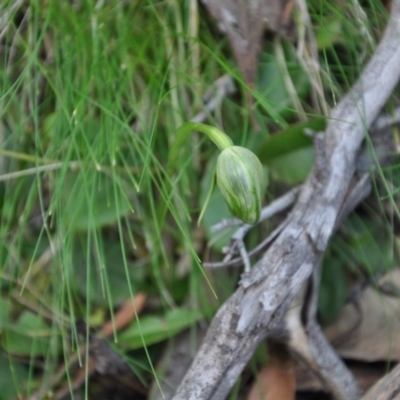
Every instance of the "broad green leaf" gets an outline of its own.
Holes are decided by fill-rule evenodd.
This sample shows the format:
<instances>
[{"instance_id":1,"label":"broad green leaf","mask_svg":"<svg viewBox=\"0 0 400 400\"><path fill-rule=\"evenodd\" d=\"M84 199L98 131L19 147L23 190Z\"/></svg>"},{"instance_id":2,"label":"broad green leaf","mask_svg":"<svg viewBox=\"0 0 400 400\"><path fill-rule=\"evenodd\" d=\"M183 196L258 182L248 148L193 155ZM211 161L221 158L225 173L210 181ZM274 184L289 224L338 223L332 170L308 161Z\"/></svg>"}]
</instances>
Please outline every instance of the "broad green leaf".
<instances>
[{"instance_id":1,"label":"broad green leaf","mask_svg":"<svg viewBox=\"0 0 400 400\"><path fill-rule=\"evenodd\" d=\"M176 335L193 324L197 321L202 318L202 314L193 310L181 309L176 309L167 312L164 316L148 316L140 317L140 324L136 321L127 329L118 336L118 340L121 345L130 350L143 347L143 342L147 345L155 344Z\"/></svg>"},{"instance_id":2,"label":"broad green leaf","mask_svg":"<svg viewBox=\"0 0 400 400\"><path fill-rule=\"evenodd\" d=\"M10 313L12 309L11 303L6 299L2 298L0 298L0 333L4 327L8 324L9 320Z\"/></svg>"},{"instance_id":3,"label":"broad green leaf","mask_svg":"<svg viewBox=\"0 0 400 400\"><path fill-rule=\"evenodd\" d=\"M58 138L63 137L62 132L68 129L68 122L66 118L62 113L58 112L53 113L49 114L44 118L43 125L43 131L44 137L49 140L51 144L57 144Z\"/></svg>"},{"instance_id":4,"label":"broad green leaf","mask_svg":"<svg viewBox=\"0 0 400 400\"><path fill-rule=\"evenodd\" d=\"M41 318L29 311L24 311L19 318L14 324L7 324L7 328L3 329L2 342L3 347L8 353L28 356L44 356L48 351L50 336L54 335L46 323Z\"/></svg>"},{"instance_id":5,"label":"broad green leaf","mask_svg":"<svg viewBox=\"0 0 400 400\"><path fill-rule=\"evenodd\" d=\"M291 125L285 129L270 136L258 147L257 154L262 163L267 164L272 159L283 155L304 147L308 147L312 145L312 138L304 133L305 129L309 129L316 132L321 131L325 129L326 121L325 117L320 116L307 121L294 124Z\"/></svg>"},{"instance_id":6,"label":"broad green leaf","mask_svg":"<svg viewBox=\"0 0 400 400\"><path fill-rule=\"evenodd\" d=\"M386 272L397 265L396 260L393 256L390 240L388 240L389 232L385 235L381 220L374 220L374 214L367 217L354 212L350 216L345 222L341 229L340 235L335 235L330 246L330 251L326 254L323 265L320 288L319 311L324 322L331 320L339 313L343 306L348 294L350 277L355 275L364 276L370 274L375 277L377 273Z\"/></svg>"},{"instance_id":7,"label":"broad green leaf","mask_svg":"<svg viewBox=\"0 0 400 400\"><path fill-rule=\"evenodd\" d=\"M260 58L256 88L266 99L275 112L279 113L282 117L287 118L294 115L290 98L284 79L284 72L278 60L272 45L268 45ZM296 89L299 98L304 98L308 93L310 85L308 76L304 71L297 58L296 52L291 44L287 42L283 42L283 47L286 59L285 64L291 79Z\"/></svg>"},{"instance_id":8,"label":"broad green leaf","mask_svg":"<svg viewBox=\"0 0 400 400\"><path fill-rule=\"evenodd\" d=\"M343 19L342 15L336 14L325 20L323 24L317 29L316 34L316 38L317 46L319 50L324 50L329 48L336 44L342 43L344 42L343 33Z\"/></svg>"},{"instance_id":9,"label":"broad green leaf","mask_svg":"<svg viewBox=\"0 0 400 400\"><path fill-rule=\"evenodd\" d=\"M125 268L125 263L121 248L121 242L113 240L103 240L103 251L99 255L94 247L90 252L92 256L90 260L87 259L87 241L86 237L78 237L74 247L73 264L73 273L76 278L74 281L78 290L84 297L88 297L97 304L104 305L109 305L109 296L112 304L116 305L125 299L131 296L131 288L134 293L142 288L143 282L146 275L146 269L142 266L139 267L132 263L128 263L127 268ZM88 276L90 282L87 284Z\"/></svg>"},{"instance_id":10,"label":"broad green leaf","mask_svg":"<svg viewBox=\"0 0 400 400\"><path fill-rule=\"evenodd\" d=\"M289 184L296 184L305 180L313 167L314 161L314 147L304 147L294 151L273 159L267 164L270 169L272 176Z\"/></svg>"},{"instance_id":11,"label":"broad green leaf","mask_svg":"<svg viewBox=\"0 0 400 400\"><path fill-rule=\"evenodd\" d=\"M214 225L225 219L230 219L234 218L229 209L219 189L217 187L212 194L208 205L203 217L201 225L204 227L209 244L217 251L221 251L223 247L227 246L236 228L231 228L218 232L212 232L211 229Z\"/></svg>"},{"instance_id":12,"label":"broad green leaf","mask_svg":"<svg viewBox=\"0 0 400 400\"><path fill-rule=\"evenodd\" d=\"M323 264L322 271L321 281L319 289L318 310L320 316L324 322L328 322L338 315L344 305L349 289L349 280L345 265L342 261L332 257L326 257Z\"/></svg>"},{"instance_id":13,"label":"broad green leaf","mask_svg":"<svg viewBox=\"0 0 400 400\"><path fill-rule=\"evenodd\" d=\"M204 227L209 244L217 251L221 251L223 247L228 244L234 230L235 229L227 229L221 232L212 232L211 229L214 225L220 222L224 219L230 219L234 218L229 209L219 189L216 187L211 195L208 205L201 221L201 225ZM205 201L211 184L216 161L216 157L208 162L203 179L201 183L200 204L203 205Z\"/></svg>"},{"instance_id":14,"label":"broad green leaf","mask_svg":"<svg viewBox=\"0 0 400 400\"><path fill-rule=\"evenodd\" d=\"M351 261L349 266L355 267L362 271L372 275L390 270L396 265L396 260L393 256L393 248L389 238L391 233L382 229L382 222L381 218L377 219L372 214L368 219L354 212L347 220L342 230L343 234L337 241L342 240L340 243L341 247L346 253Z\"/></svg>"},{"instance_id":15,"label":"broad green leaf","mask_svg":"<svg viewBox=\"0 0 400 400\"><path fill-rule=\"evenodd\" d=\"M278 180L282 180L289 184L296 184L305 180L310 172L314 162L314 150L312 144L312 138L305 134L303 130L308 129L317 132L325 129L326 121L325 117L318 117L308 121L294 124L276 134L269 136L260 147L257 154L262 163L268 166L272 175Z\"/></svg>"},{"instance_id":16,"label":"broad green leaf","mask_svg":"<svg viewBox=\"0 0 400 400\"><path fill-rule=\"evenodd\" d=\"M89 170L78 173L69 172L66 176L64 181L61 195L62 213L65 223L78 230L87 230L91 228L97 228L113 224L123 216L126 216L131 210L131 206L124 194L118 188L111 178L100 172L93 170Z\"/></svg>"},{"instance_id":17,"label":"broad green leaf","mask_svg":"<svg viewBox=\"0 0 400 400\"><path fill-rule=\"evenodd\" d=\"M26 392L25 388L28 377L28 372L27 368L16 360L8 356L5 352L0 349L0 400L13 400L20 397L17 395L24 395Z\"/></svg>"}]
</instances>

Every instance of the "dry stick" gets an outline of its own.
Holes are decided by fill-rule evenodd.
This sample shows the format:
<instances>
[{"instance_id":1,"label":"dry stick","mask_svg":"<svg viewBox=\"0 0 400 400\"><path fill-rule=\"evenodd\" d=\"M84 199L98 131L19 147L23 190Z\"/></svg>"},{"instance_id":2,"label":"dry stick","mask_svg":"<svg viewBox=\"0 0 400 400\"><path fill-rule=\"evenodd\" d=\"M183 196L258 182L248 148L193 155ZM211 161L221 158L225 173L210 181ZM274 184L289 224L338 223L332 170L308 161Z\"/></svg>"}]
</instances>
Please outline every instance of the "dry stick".
<instances>
[{"instance_id":1,"label":"dry stick","mask_svg":"<svg viewBox=\"0 0 400 400\"><path fill-rule=\"evenodd\" d=\"M235 292L216 314L202 345L191 367L184 378L173 399L180 400L224 399L227 395L260 342L280 323L291 301L310 277L328 243L334 229L336 220L355 170L356 154L364 138L366 129L371 125L393 90L400 75L400 0L393 0L392 13L385 33L375 53L358 81L333 112L326 131L326 159L324 165L316 165L303 188L287 226ZM351 386L343 385L340 398L350 400L359 399L357 386L353 382ZM346 371L346 382L351 375Z\"/></svg>"},{"instance_id":2,"label":"dry stick","mask_svg":"<svg viewBox=\"0 0 400 400\"><path fill-rule=\"evenodd\" d=\"M231 239L231 243L227 251L227 255L223 262L209 263L205 263L202 265L206 268L215 268L241 266L244 262L243 257L232 259L232 256L236 254L236 250L244 249L244 237L255 225L244 224L240 221L241 225L233 235ZM276 214L286 209L294 203L300 190L300 186L294 188L279 198L273 201L267 206L262 209L260 219L257 224L258 224L270 218ZM272 242L287 224L287 221L285 221L280 225L264 240L247 254L247 251L245 257L249 259L259 254L266 249L266 246ZM213 227L214 232L215 227L223 229L228 226L229 227L233 226L233 224L229 222L231 220L224 220L222 224L219 224ZM237 220L235 218L233 222L234 224Z\"/></svg>"},{"instance_id":3,"label":"dry stick","mask_svg":"<svg viewBox=\"0 0 400 400\"><path fill-rule=\"evenodd\" d=\"M361 400L399 400L400 396L400 364L398 364L390 373L378 381L365 395Z\"/></svg>"},{"instance_id":4,"label":"dry stick","mask_svg":"<svg viewBox=\"0 0 400 400\"><path fill-rule=\"evenodd\" d=\"M356 398L356 390L353 378L347 371L345 366L333 349L323 334L321 329L317 322L317 310L319 275L318 265L313 271L308 290L303 290L295 299L284 318L284 326L275 335L279 341L285 343L294 354L300 357L303 362L307 365L307 369L321 381L325 387L329 389L336 399L345 399L349 392L354 391L354 398ZM358 204L368 196L371 190L371 184L369 174L364 174L351 188L335 223L335 231L339 228L346 217Z\"/></svg>"},{"instance_id":5,"label":"dry stick","mask_svg":"<svg viewBox=\"0 0 400 400\"><path fill-rule=\"evenodd\" d=\"M13 16L13 14L17 12L18 8L19 8L23 5L24 1L25 0L16 0L18 1L14 1L11 5L8 5L3 3L3 7L0 8L1 13L0 22L0 40L2 40L7 31L12 25L11 20Z\"/></svg>"}]
</instances>

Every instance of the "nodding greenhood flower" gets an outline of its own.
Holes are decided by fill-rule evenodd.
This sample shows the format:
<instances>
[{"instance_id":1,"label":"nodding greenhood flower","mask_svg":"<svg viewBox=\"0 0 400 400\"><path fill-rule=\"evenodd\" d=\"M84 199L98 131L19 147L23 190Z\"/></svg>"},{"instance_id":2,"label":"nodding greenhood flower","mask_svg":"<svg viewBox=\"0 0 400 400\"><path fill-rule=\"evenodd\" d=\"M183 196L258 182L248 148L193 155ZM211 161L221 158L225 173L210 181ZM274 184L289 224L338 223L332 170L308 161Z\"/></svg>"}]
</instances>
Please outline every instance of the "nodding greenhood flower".
<instances>
[{"instance_id":1,"label":"nodding greenhood flower","mask_svg":"<svg viewBox=\"0 0 400 400\"><path fill-rule=\"evenodd\" d=\"M263 170L261 163L255 154L246 148L238 146L231 146L221 152L217 159L216 174L216 178L217 184L232 214L246 223L251 224L258 222L261 213Z\"/></svg>"},{"instance_id":2,"label":"nodding greenhood flower","mask_svg":"<svg viewBox=\"0 0 400 400\"><path fill-rule=\"evenodd\" d=\"M219 148L221 152L217 159L217 164L214 173L214 178L202 210L199 217L200 221L208 204L210 197L215 186L217 184L230 210L234 216L249 224L253 224L258 221L261 213L263 173L263 169L261 163L255 154L246 148L238 146L234 146L230 138L223 132L213 127L204 124L196 123L186 123L177 131L176 138L169 152L169 164L170 170L175 163L183 143L192 131L197 131L206 134Z\"/></svg>"}]
</instances>

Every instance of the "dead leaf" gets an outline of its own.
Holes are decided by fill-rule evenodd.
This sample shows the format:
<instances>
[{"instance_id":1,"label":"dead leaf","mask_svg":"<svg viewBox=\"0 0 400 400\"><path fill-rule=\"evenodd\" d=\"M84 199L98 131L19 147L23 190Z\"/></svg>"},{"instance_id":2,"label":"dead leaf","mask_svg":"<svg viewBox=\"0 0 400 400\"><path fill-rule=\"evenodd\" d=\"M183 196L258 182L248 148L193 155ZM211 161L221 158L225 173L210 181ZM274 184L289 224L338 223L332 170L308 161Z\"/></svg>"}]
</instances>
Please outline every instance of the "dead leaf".
<instances>
[{"instance_id":1,"label":"dead leaf","mask_svg":"<svg viewBox=\"0 0 400 400\"><path fill-rule=\"evenodd\" d=\"M292 0L287 1L277 0L214 0L216 1L202 0L205 6L213 17L218 23L221 31L225 32L233 49L235 57L242 72L246 83L251 87L254 81L260 49L263 35L267 27L274 32L282 32L284 22L288 23L289 18L288 13L290 10L287 5L293 2Z\"/></svg>"},{"instance_id":2,"label":"dead leaf","mask_svg":"<svg viewBox=\"0 0 400 400\"><path fill-rule=\"evenodd\" d=\"M372 362L389 360L400 361L400 342L399 338L400 326L400 285L400 269L394 269L379 281L380 291L370 286L361 294L356 303L350 303L346 305L336 321L324 329L325 335L342 357L350 359ZM387 289L390 285L392 290Z\"/></svg>"},{"instance_id":3,"label":"dead leaf","mask_svg":"<svg viewBox=\"0 0 400 400\"><path fill-rule=\"evenodd\" d=\"M247 397L247 400L294 400L296 392L296 374L293 360L288 355L282 355L282 352L273 352L271 355L271 361L269 365L264 367L260 370L254 383Z\"/></svg>"},{"instance_id":4,"label":"dead leaf","mask_svg":"<svg viewBox=\"0 0 400 400\"><path fill-rule=\"evenodd\" d=\"M287 27L289 26L294 0L254 0L250 1L246 0L202 0L205 6L214 19L218 22L220 28L227 36L240 69L244 78L245 83L251 88L254 84L258 63L258 59L260 52L264 33L267 28L272 31L282 35L288 32ZM247 101L250 111L252 103L252 99L249 93L247 93Z\"/></svg>"},{"instance_id":5,"label":"dead leaf","mask_svg":"<svg viewBox=\"0 0 400 400\"><path fill-rule=\"evenodd\" d=\"M145 304L147 297L145 293L140 292L135 295L133 299L129 299L125 301L114 316L114 320L111 320L104 324L101 329L101 334L105 336L110 336L114 331L118 332L128 325L142 310Z\"/></svg>"}]
</instances>

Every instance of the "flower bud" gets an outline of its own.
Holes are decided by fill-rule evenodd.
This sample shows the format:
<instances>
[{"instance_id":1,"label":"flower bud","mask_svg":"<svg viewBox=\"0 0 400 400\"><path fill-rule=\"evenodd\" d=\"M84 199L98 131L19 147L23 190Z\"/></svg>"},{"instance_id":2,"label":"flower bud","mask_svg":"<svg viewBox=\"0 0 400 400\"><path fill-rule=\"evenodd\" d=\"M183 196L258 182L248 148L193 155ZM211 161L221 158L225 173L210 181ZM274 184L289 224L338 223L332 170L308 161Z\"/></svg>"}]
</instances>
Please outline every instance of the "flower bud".
<instances>
[{"instance_id":1,"label":"flower bud","mask_svg":"<svg viewBox=\"0 0 400 400\"><path fill-rule=\"evenodd\" d=\"M263 169L261 163L255 154L248 149L238 146L232 146L223 150L217 158L216 175L217 184L232 214L246 223L251 224L256 223L259 219L261 211L261 204L263 173Z\"/></svg>"}]
</instances>

